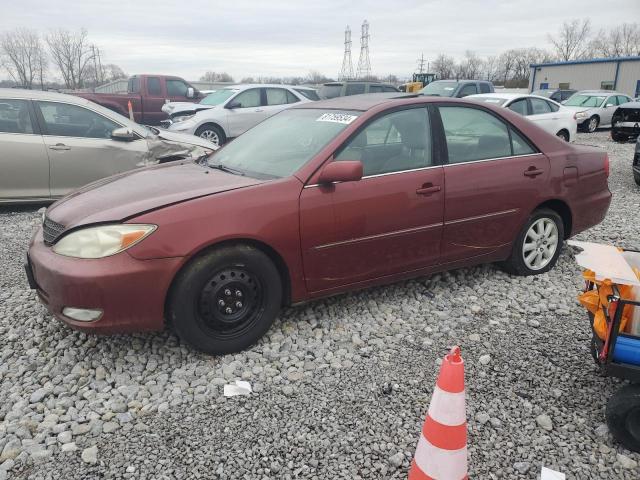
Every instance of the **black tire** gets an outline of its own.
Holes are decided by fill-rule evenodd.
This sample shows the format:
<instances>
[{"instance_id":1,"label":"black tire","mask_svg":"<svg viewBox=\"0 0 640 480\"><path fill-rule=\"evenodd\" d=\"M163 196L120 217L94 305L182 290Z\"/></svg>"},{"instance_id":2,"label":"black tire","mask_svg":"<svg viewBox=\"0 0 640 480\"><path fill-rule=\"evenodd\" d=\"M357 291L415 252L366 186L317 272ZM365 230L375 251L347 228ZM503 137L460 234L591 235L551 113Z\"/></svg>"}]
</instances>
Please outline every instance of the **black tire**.
<instances>
[{"instance_id":1,"label":"black tire","mask_svg":"<svg viewBox=\"0 0 640 480\"><path fill-rule=\"evenodd\" d=\"M611 137L614 142L621 143L625 143L630 139L625 135L613 132L611 133Z\"/></svg>"},{"instance_id":2,"label":"black tire","mask_svg":"<svg viewBox=\"0 0 640 480\"><path fill-rule=\"evenodd\" d=\"M518 234L513 244L512 251L509 258L502 264L503 268L509 273L520 276L537 275L549 271L556 263L562 248L564 240L564 225L561 217L554 210L548 209L540 209L533 212L527 220ZM542 219L551 220L555 225L557 238L555 249L549 258L541 260L540 268L533 268L526 263L524 252L524 246L530 228L537 222ZM546 243L539 248L548 249ZM531 252L538 249L536 246ZM529 246L532 242L527 242Z\"/></svg>"},{"instance_id":3,"label":"black tire","mask_svg":"<svg viewBox=\"0 0 640 480\"><path fill-rule=\"evenodd\" d=\"M609 400L606 407L606 418L609 429L616 441L623 445L627 449L636 452L640 452L640 385L635 384L631 384L623 387L616 392Z\"/></svg>"},{"instance_id":4,"label":"black tire","mask_svg":"<svg viewBox=\"0 0 640 480\"><path fill-rule=\"evenodd\" d=\"M569 133L565 130L559 130L561 131L557 132L556 136L567 142L571 141L570 140Z\"/></svg>"},{"instance_id":5,"label":"black tire","mask_svg":"<svg viewBox=\"0 0 640 480\"><path fill-rule=\"evenodd\" d=\"M261 250L245 245L236 245L216 249L195 258L177 275L169 295L167 313L178 336L198 349L208 354L226 354L240 351L252 345L266 333L281 310L283 291L280 275L274 263Z\"/></svg>"},{"instance_id":6,"label":"black tire","mask_svg":"<svg viewBox=\"0 0 640 480\"><path fill-rule=\"evenodd\" d=\"M195 135L199 137L204 138L210 141L215 145L221 146L226 143L226 137L224 131L217 125L208 123L201 126L196 130Z\"/></svg>"},{"instance_id":7,"label":"black tire","mask_svg":"<svg viewBox=\"0 0 640 480\"><path fill-rule=\"evenodd\" d=\"M585 128L587 132L592 133L596 131L599 125L599 121L600 121L598 117L594 115L589 120L585 122Z\"/></svg>"},{"instance_id":8,"label":"black tire","mask_svg":"<svg viewBox=\"0 0 640 480\"><path fill-rule=\"evenodd\" d=\"M640 186L640 174L638 174L634 172L634 179L636 184Z\"/></svg>"}]
</instances>

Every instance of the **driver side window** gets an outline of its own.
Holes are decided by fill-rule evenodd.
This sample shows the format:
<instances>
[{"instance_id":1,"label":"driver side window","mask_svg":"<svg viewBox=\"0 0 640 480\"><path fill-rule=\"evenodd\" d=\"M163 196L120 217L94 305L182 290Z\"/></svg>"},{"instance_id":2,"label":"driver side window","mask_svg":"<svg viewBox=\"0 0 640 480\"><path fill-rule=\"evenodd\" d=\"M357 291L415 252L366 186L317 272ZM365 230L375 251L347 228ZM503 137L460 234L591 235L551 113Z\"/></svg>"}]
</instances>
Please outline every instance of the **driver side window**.
<instances>
[{"instance_id":1,"label":"driver side window","mask_svg":"<svg viewBox=\"0 0 640 480\"><path fill-rule=\"evenodd\" d=\"M45 135L88 138L111 138L111 132L122 126L99 114L80 106L63 103L38 101L37 105L43 117L45 126Z\"/></svg>"},{"instance_id":2,"label":"driver side window","mask_svg":"<svg viewBox=\"0 0 640 480\"><path fill-rule=\"evenodd\" d=\"M428 113L425 108L413 108L387 114L373 121L369 124L347 143L335 157L335 161L354 160L360 160L363 164L364 176L368 176L423 168L432 165L432 154L430 130Z\"/></svg>"},{"instance_id":3,"label":"driver side window","mask_svg":"<svg viewBox=\"0 0 640 480\"><path fill-rule=\"evenodd\" d=\"M240 108L253 108L261 106L261 97L259 88L255 88L253 89L245 90L232 99L232 102L236 102L240 104Z\"/></svg>"}]
</instances>

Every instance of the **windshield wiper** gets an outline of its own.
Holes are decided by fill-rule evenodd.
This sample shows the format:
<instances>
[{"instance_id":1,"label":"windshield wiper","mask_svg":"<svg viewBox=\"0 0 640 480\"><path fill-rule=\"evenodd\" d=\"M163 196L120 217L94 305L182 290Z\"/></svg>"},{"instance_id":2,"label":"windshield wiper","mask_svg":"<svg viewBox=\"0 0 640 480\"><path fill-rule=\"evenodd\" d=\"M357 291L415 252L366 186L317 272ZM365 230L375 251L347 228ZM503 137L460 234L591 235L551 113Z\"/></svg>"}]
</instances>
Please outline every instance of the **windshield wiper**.
<instances>
[{"instance_id":1,"label":"windshield wiper","mask_svg":"<svg viewBox=\"0 0 640 480\"><path fill-rule=\"evenodd\" d=\"M234 169L230 167L223 165L219 163L209 163L208 166L213 169L217 169L224 172L242 176L245 176L245 173L240 170Z\"/></svg>"}]
</instances>

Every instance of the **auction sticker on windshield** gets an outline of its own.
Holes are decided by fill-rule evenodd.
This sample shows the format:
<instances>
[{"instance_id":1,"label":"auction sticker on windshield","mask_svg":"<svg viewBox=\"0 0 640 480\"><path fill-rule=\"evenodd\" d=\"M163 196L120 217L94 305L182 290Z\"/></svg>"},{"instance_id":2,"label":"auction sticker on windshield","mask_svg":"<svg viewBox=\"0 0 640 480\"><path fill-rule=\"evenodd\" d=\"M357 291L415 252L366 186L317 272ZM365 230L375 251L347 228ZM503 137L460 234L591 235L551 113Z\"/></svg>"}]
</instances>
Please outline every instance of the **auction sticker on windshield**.
<instances>
[{"instance_id":1,"label":"auction sticker on windshield","mask_svg":"<svg viewBox=\"0 0 640 480\"><path fill-rule=\"evenodd\" d=\"M345 114L333 113L325 113L319 117L316 121L332 122L337 123L345 124L347 125L353 122L357 117L357 116Z\"/></svg>"}]
</instances>

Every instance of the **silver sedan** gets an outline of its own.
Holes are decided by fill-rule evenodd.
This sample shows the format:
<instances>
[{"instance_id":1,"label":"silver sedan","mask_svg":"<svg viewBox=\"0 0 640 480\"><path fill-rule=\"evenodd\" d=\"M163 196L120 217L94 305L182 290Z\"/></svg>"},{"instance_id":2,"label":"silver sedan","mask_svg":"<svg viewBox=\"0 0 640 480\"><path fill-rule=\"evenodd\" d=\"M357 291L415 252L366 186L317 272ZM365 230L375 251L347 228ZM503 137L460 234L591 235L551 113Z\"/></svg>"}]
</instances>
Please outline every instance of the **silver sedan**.
<instances>
[{"instance_id":1,"label":"silver sedan","mask_svg":"<svg viewBox=\"0 0 640 480\"><path fill-rule=\"evenodd\" d=\"M0 203L21 203L50 201L60 197L77 188L101 178L146 165L189 157L201 156L216 149L208 142L195 136L164 131L139 125L112 111L79 97L49 92L12 89L0 89L0 184Z\"/></svg>"}]
</instances>

